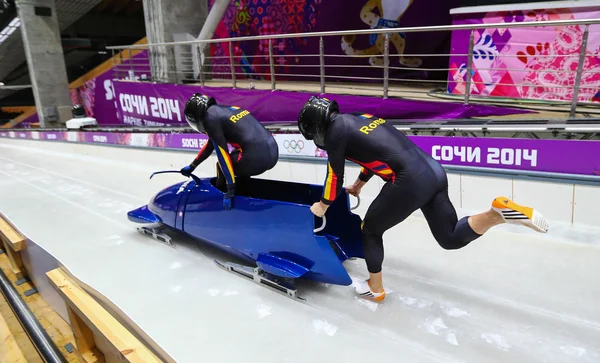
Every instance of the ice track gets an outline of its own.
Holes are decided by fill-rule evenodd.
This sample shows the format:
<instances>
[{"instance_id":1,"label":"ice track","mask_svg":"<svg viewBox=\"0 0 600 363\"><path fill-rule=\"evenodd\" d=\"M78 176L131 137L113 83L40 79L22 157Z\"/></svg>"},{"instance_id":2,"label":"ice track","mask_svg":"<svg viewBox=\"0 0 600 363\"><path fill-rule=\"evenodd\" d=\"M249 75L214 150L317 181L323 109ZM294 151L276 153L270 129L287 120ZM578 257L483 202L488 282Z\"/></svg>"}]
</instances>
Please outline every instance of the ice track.
<instances>
[{"instance_id":1,"label":"ice track","mask_svg":"<svg viewBox=\"0 0 600 363\"><path fill-rule=\"evenodd\" d=\"M179 168L193 158L193 154L0 139L0 210L26 235L62 262L73 274L111 300L178 362L217 361L280 362L363 362L369 360L388 362L600 362L600 260L599 233L592 231L588 244L564 239L564 235L578 233L575 228L563 229L563 233L540 235L519 229L498 228L460 251L443 251L434 241L424 220L417 214L385 235L384 281L389 294L384 303L378 304L355 298L350 287L305 283L298 286L307 303L297 302L216 268L212 260L218 253L177 236L174 249L140 235L126 218L126 211L146 203L159 189L182 179L176 174L148 180L149 173L161 169ZM345 262L352 277L364 278L367 273L362 260ZM197 174L205 177L214 172L214 160L209 159ZM268 176L275 179L282 162ZM370 201L365 198L363 212Z\"/></svg>"}]
</instances>

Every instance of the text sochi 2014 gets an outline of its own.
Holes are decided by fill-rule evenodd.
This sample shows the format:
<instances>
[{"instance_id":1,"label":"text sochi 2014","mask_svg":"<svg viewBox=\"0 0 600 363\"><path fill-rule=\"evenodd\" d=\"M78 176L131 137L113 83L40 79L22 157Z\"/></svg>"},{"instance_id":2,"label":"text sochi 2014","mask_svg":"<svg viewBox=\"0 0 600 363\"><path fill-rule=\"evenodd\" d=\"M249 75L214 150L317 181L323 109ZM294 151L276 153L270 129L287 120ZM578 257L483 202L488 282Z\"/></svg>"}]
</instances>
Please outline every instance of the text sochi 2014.
<instances>
[{"instance_id":1,"label":"text sochi 2014","mask_svg":"<svg viewBox=\"0 0 600 363\"><path fill-rule=\"evenodd\" d=\"M179 105L179 101L176 99L172 99L156 97L148 97L141 95L136 95L121 93L119 96L119 101L121 109L125 112L132 113L143 116L150 116L163 119L182 121L181 111Z\"/></svg>"}]
</instances>

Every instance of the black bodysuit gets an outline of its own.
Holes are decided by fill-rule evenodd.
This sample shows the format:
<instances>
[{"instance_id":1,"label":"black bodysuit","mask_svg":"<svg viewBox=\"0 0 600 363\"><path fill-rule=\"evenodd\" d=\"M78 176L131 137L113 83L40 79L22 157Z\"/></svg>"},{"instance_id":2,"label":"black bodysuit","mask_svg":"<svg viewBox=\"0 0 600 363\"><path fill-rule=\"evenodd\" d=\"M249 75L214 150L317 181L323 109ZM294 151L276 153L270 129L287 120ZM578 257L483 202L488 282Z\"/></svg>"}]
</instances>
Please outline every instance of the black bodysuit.
<instances>
[{"instance_id":1,"label":"black bodysuit","mask_svg":"<svg viewBox=\"0 0 600 363\"><path fill-rule=\"evenodd\" d=\"M467 216L459 221L455 210L449 199L447 176L442 166L399 131L385 120L369 114L356 115L352 114L334 114L327 135L325 149L328 153L327 176L321 201L326 204L331 204L342 190L345 160L354 162L362 166L359 179L366 182L375 174L387 181L380 193L370 206L363 221L363 233L364 253L369 271L373 273L380 272L383 259L383 243L382 236L385 231L401 222L418 209L422 210L433 234L440 245L446 249L457 249L463 247L479 236L469 226Z\"/></svg>"},{"instance_id":2,"label":"black bodysuit","mask_svg":"<svg viewBox=\"0 0 600 363\"><path fill-rule=\"evenodd\" d=\"M261 174L275 166L278 160L278 146L272 134L255 118L247 110L234 106L213 105L209 107L203 124L209 139L205 146L201 149L193 163L195 167L208 158L214 149L217 153L217 156L228 185L234 185L236 176L248 177ZM234 148L230 155L227 144L231 144Z\"/></svg>"}]
</instances>

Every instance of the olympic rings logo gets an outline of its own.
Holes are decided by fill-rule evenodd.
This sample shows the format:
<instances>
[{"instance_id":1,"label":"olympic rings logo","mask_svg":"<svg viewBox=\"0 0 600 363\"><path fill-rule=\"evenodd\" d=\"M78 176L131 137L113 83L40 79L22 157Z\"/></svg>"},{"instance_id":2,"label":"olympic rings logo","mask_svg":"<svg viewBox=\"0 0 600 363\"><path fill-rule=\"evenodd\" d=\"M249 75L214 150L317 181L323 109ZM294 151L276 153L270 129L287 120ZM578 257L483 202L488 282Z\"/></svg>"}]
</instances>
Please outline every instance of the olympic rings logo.
<instances>
[{"instance_id":1,"label":"olympic rings logo","mask_svg":"<svg viewBox=\"0 0 600 363\"><path fill-rule=\"evenodd\" d=\"M283 143L284 148L290 153L299 153L303 150L304 146L305 146L303 141L301 140L296 141L294 140L288 141L290 140L285 140Z\"/></svg>"}]
</instances>

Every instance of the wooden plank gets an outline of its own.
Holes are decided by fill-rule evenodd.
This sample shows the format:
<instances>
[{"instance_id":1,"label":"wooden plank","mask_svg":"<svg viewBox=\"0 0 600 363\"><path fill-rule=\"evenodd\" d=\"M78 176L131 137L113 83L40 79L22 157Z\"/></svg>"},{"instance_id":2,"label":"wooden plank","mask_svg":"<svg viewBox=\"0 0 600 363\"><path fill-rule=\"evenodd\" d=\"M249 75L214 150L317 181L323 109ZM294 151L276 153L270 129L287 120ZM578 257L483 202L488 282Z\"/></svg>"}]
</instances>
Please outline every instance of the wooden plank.
<instances>
[{"instance_id":1,"label":"wooden plank","mask_svg":"<svg viewBox=\"0 0 600 363\"><path fill-rule=\"evenodd\" d=\"M0 313L0 362L21 363L26 363L27 361L18 345L16 340L8 326L2 315Z\"/></svg>"},{"instance_id":2,"label":"wooden plank","mask_svg":"<svg viewBox=\"0 0 600 363\"><path fill-rule=\"evenodd\" d=\"M75 338L76 346L75 353L80 361L80 362L91 363L100 363L104 362L104 355L96 348L94 336L92 330L88 327L85 324L73 310L68 305L67 309L70 322Z\"/></svg>"},{"instance_id":3,"label":"wooden plank","mask_svg":"<svg viewBox=\"0 0 600 363\"><path fill-rule=\"evenodd\" d=\"M35 317L43 328L47 333L69 363L78 363L79 361L75 354L69 353L65 347L68 343L74 344L74 337L71 327L44 299L41 294L35 294L28 297L24 297L24 292L34 287L31 281L29 281L14 287L22 297ZM6 301L0 293L0 315L3 315L11 330L28 363L44 363L37 351ZM14 282L18 279L11 270L10 263L7 253L0 255L0 267L4 272L9 280ZM4 362L0 357L0 363Z\"/></svg>"},{"instance_id":4,"label":"wooden plank","mask_svg":"<svg viewBox=\"0 0 600 363\"><path fill-rule=\"evenodd\" d=\"M130 332L124 327L97 302L80 287L64 272L59 268L49 272L46 274L51 284L65 301L69 307L93 333L96 340L101 336L112 350L111 352L101 351L106 356L111 356L117 353L120 360L131 362L141 362L148 363L162 361L151 352L151 351ZM98 343L94 344L99 347Z\"/></svg>"},{"instance_id":5,"label":"wooden plank","mask_svg":"<svg viewBox=\"0 0 600 363\"><path fill-rule=\"evenodd\" d=\"M0 217L0 235L9 245L13 251L19 251L23 250L26 246L26 238L22 235L10 225L7 221Z\"/></svg>"},{"instance_id":6,"label":"wooden plank","mask_svg":"<svg viewBox=\"0 0 600 363\"><path fill-rule=\"evenodd\" d=\"M132 51L125 50L119 53L115 54L115 56L107 60L74 81L69 84L69 89L75 89L83 86L86 82L91 80L112 69L116 65L120 63L120 58L124 61L142 52L145 49L136 49ZM38 111L35 107L30 107L20 115L14 119L0 127L0 129L5 128L13 128ZM144 37L134 45L147 44L147 38ZM113 0L104 2L107 6Z\"/></svg>"},{"instance_id":7,"label":"wooden plank","mask_svg":"<svg viewBox=\"0 0 600 363\"><path fill-rule=\"evenodd\" d=\"M22 260L19 252L14 251L10 246L6 239L2 237L2 245L4 249L9 260L9 264L12 271L15 275L17 280L26 277L27 275L23 266Z\"/></svg>"},{"instance_id":8,"label":"wooden plank","mask_svg":"<svg viewBox=\"0 0 600 363\"><path fill-rule=\"evenodd\" d=\"M91 80L112 69L115 65L120 64L120 60L124 61L138 54L145 49L136 49L132 50L130 55L129 50L125 49L119 53L117 53L112 57L94 68L87 73L75 80L69 84L69 88L72 89L78 88L84 85L87 81ZM147 44L147 38L145 37L139 41L133 44L136 45Z\"/></svg>"},{"instance_id":9,"label":"wooden plank","mask_svg":"<svg viewBox=\"0 0 600 363\"><path fill-rule=\"evenodd\" d=\"M29 117L35 114L37 111L36 107L31 107L26 111L9 122L1 126L0 127L1 128L13 128L20 123Z\"/></svg>"},{"instance_id":10,"label":"wooden plank","mask_svg":"<svg viewBox=\"0 0 600 363\"><path fill-rule=\"evenodd\" d=\"M3 112L10 113L20 113L29 111L31 108L35 108L35 106L5 106L0 108Z\"/></svg>"}]
</instances>

